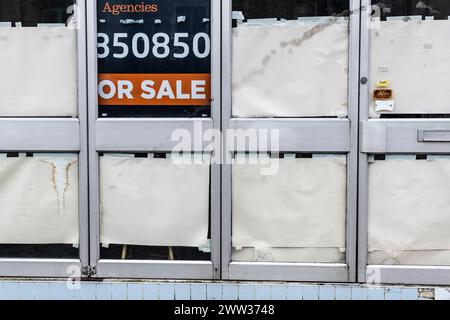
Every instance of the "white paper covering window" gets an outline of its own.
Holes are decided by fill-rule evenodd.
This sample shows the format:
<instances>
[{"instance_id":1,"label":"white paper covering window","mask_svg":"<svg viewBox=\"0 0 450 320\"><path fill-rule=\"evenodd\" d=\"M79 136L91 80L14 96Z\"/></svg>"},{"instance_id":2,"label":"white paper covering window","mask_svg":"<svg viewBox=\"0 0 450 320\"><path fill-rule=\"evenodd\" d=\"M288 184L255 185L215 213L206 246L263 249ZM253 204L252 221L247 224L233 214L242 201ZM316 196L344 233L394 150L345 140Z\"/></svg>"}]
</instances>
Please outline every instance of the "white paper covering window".
<instances>
[{"instance_id":1,"label":"white paper covering window","mask_svg":"<svg viewBox=\"0 0 450 320\"><path fill-rule=\"evenodd\" d=\"M234 256L239 260L253 256L252 261L257 260L261 261L281 259L292 262L336 262L346 256L341 254L345 249L346 193L346 160L344 155L335 157L304 159L270 159L270 161L279 161L279 172L274 175L261 175L261 168L267 166L262 164L234 164L232 179L232 208L233 212L232 233L232 243L235 250ZM251 248L255 250L249 252L246 248ZM248 252L239 253L240 249Z\"/></svg>"},{"instance_id":2,"label":"white paper covering window","mask_svg":"<svg viewBox=\"0 0 450 320\"><path fill-rule=\"evenodd\" d=\"M370 36L370 81L371 95L372 95L378 81L388 81L393 93L394 111L375 113L375 101L371 96L370 112L371 117L379 117L379 113L410 114L450 114L450 61L447 56L450 51L450 20L425 20L421 21L372 21Z\"/></svg>"},{"instance_id":3,"label":"white paper covering window","mask_svg":"<svg viewBox=\"0 0 450 320\"><path fill-rule=\"evenodd\" d=\"M369 164L369 264L409 264L450 265L450 236L448 231L450 227L450 160L438 159L434 160L392 160L376 161Z\"/></svg>"},{"instance_id":4,"label":"white paper covering window","mask_svg":"<svg viewBox=\"0 0 450 320\"><path fill-rule=\"evenodd\" d=\"M78 224L78 159L76 155L36 155L32 157L19 156L19 157L7 158L5 154L0 154L0 243L5 244L77 244L79 239Z\"/></svg>"},{"instance_id":5,"label":"white paper covering window","mask_svg":"<svg viewBox=\"0 0 450 320\"><path fill-rule=\"evenodd\" d=\"M233 249L232 257L233 261L240 262L283 262L294 263L298 262L309 263L344 263L346 254L344 250L337 248L266 248L243 248L239 250Z\"/></svg>"},{"instance_id":6,"label":"white paper covering window","mask_svg":"<svg viewBox=\"0 0 450 320\"><path fill-rule=\"evenodd\" d=\"M0 27L0 116L64 116L75 117L77 113L77 69L76 30L69 27L41 26L39 27Z\"/></svg>"},{"instance_id":7,"label":"white paper covering window","mask_svg":"<svg viewBox=\"0 0 450 320\"><path fill-rule=\"evenodd\" d=\"M331 17L319 23L293 21L281 22L263 25L256 25L239 24L237 28L233 28L232 41L232 103L233 117L290 117L313 116L347 116L348 41L348 23L343 20L336 21Z\"/></svg>"},{"instance_id":8,"label":"white paper covering window","mask_svg":"<svg viewBox=\"0 0 450 320\"><path fill-rule=\"evenodd\" d=\"M101 240L101 244L123 244L157 246L175 246L198 247L207 245L209 205L209 160L196 164L177 164L169 159L145 158L135 158L124 155L104 155L100 160Z\"/></svg>"}]
</instances>

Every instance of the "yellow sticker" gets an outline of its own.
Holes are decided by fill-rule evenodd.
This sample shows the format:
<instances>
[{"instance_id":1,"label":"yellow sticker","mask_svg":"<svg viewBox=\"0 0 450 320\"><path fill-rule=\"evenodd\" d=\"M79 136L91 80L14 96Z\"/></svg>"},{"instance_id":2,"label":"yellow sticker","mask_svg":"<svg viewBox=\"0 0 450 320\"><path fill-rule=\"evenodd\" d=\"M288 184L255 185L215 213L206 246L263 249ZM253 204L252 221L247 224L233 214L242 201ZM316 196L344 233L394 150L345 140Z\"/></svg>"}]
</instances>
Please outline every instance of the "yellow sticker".
<instances>
[{"instance_id":1,"label":"yellow sticker","mask_svg":"<svg viewBox=\"0 0 450 320\"><path fill-rule=\"evenodd\" d=\"M378 81L376 84L377 87L389 87L389 80L385 80L381 81Z\"/></svg>"}]
</instances>

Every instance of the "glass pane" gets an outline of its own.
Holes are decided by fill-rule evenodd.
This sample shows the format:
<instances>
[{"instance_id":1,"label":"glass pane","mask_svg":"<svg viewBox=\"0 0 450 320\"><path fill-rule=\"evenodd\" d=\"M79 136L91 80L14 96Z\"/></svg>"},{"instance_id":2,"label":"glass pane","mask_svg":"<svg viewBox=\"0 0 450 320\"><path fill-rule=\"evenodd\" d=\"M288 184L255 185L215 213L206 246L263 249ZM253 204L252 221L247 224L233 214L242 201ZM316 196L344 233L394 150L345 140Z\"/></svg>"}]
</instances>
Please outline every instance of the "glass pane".
<instances>
[{"instance_id":1,"label":"glass pane","mask_svg":"<svg viewBox=\"0 0 450 320\"><path fill-rule=\"evenodd\" d=\"M232 59L232 112L234 117L347 117L347 109L349 1L299 0L233 0Z\"/></svg>"},{"instance_id":2,"label":"glass pane","mask_svg":"<svg viewBox=\"0 0 450 320\"><path fill-rule=\"evenodd\" d=\"M345 229L346 215L346 155L284 154L282 158L271 158L267 155L237 154L232 169L232 245L233 249L232 260L237 261L327 263L340 263L345 262L346 233Z\"/></svg>"},{"instance_id":3,"label":"glass pane","mask_svg":"<svg viewBox=\"0 0 450 320\"><path fill-rule=\"evenodd\" d=\"M79 235L78 220L78 156L74 154L4 153L0 153L0 257L21 258L78 258Z\"/></svg>"},{"instance_id":4,"label":"glass pane","mask_svg":"<svg viewBox=\"0 0 450 320\"><path fill-rule=\"evenodd\" d=\"M33 1L25 0L0 0L0 86L1 90L0 101L0 116L42 116L77 117L77 44L76 7L73 0Z\"/></svg>"},{"instance_id":5,"label":"glass pane","mask_svg":"<svg viewBox=\"0 0 450 320\"><path fill-rule=\"evenodd\" d=\"M180 163L168 154L105 154L100 157L100 191L101 213L100 240L102 248L101 258L118 259L192 260L210 260L210 233L209 229L210 205L210 161L207 155L188 155L188 161Z\"/></svg>"},{"instance_id":6,"label":"glass pane","mask_svg":"<svg viewBox=\"0 0 450 320\"><path fill-rule=\"evenodd\" d=\"M407 265L450 265L449 229L450 225L450 156L414 155L387 155L385 156L375 156L373 161L369 162L369 247L368 264Z\"/></svg>"},{"instance_id":7,"label":"glass pane","mask_svg":"<svg viewBox=\"0 0 450 320\"><path fill-rule=\"evenodd\" d=\"M448 88L450 84L450 63L447 56L450 49L450 23L448 17L450 13L450 2L445 0L437 1L416 1L405 0L401 1L374 1L372 7L372 15L369 23L370 37L370 118L407 117L447 117L450 113L450 92Z\"/></svg>"},{"instance_id":8,"label":"glass pane","mask_svg":"<svg viewBox=\"0 0 450 320\"><path fill-rule=\"evenodd\" d=\"M114 4L110 1L100 0L98 4L98 61L99 83L99 117L207 117L211 116L210 103L210 66L211 62L210 23L211 16L209 0L188 0L154 1L150 4L144 4L141 0L127 1L127 5Z\"/></svg>"}]
</instances>

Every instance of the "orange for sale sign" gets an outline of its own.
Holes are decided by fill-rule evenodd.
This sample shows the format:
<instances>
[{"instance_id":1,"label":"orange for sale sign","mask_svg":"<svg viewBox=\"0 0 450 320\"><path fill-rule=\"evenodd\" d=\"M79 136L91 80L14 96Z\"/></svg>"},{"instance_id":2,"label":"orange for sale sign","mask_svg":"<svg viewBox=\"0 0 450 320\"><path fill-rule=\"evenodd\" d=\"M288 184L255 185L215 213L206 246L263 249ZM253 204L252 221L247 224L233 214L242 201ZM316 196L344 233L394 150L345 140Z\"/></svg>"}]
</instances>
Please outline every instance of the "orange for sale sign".
<instances>
[{"instance_id":1,"label":"orange for sale sign","mask_svg":"<svg viewBox=\"0 0 450 320\"><path fill-rule=\"evenodd\" d=\"M194 105L205 106L210 105L210 74L99 74L99 104L104 105L136 105L149 106L153 105L157 106L170 105L187 106Z\"/></svg>"}]
</instances>

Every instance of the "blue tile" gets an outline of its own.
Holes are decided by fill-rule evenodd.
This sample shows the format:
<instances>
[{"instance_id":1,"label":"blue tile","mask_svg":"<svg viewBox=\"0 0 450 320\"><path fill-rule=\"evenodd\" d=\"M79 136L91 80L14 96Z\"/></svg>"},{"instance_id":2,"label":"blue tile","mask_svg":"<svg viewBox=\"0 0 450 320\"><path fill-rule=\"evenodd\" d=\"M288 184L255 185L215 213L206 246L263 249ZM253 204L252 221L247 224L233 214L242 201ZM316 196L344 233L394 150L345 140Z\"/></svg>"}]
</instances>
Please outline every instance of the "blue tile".
<instances>
[{"instance_id":1,"label":"blue tile","mask_svg":"<svg viewBox=\"0 0 450 320\"><path fill-rule=\"evenodd\" d=\"M50 291L50 286L48 282L35 282L35 300L49 300L51 296Z\"/></svg>"},{"instance_id":2,"label":"blue tile","mask_svg":"<svg viewBox=\"0 0 450 320\"><path fill-rule=\"evenodd\" d=\"M166 283L114 282L101 282L97 283L85 281L81 282L81 290L77 289L65 281L0 281L0 299L42 300L47 299L61 300L66 299L97 299L101 300L120 299L139 300L143 298L147 299L182 300L203 300L207 299L242 300L266 300L270 299L277 300L318 300L352 300L418 300L419 289L411 287L387 287L348 285L307 285L303 286L295 283L287 284L258 284L244 283L240 284L228 283L193 283ZM445 288L438 288L435 297L450 298L450 292Z\"/></svg>"},{"instance_id":3,"label":"blue tile","mask_svg":"<svg viewBox=\"0 0 450 320\"><path fill-rule=\"evenodd\" d=\"M254 299L257 300L269 300L270 298L270 289L271 289L269 285L255 285L254 289L255 295Z\"/></svg>"},{"instance_id":4,"label":"blue tile","mask_svg":"<svg viewBox=\"0 0 450 320\"><path fill-rule=\"evenodd\" d=\"M147 283L145 284L144 285L144 299L147 300L158 300L159 297L158 292L158 285L153 283Z\"/></svg>"},{"instance_id":5,"label":"blue tile","mask_svg":"<svg viewBox=\"0 0 450 320\"><path fill-rule=\"evenodd\" d=\"M53 300L67 300L68 298L68 290L65 282L51 282L50 285L50 299Z\"/></svg>"},{"instance_id":6,"label":"blue tile","mask_svg":"<svg viewBox=\"0 0 450 320\"><path fill-rule=\"evenodd\" d=\"M302 300L302 287L299 285L287 285L286 290L286 296L287 300Z\"/></svg>"},{"instance_id":7,"label":"blue tile","mask_svg":"<svg viewBox=\"0 0 450 320\"><path fill-rule=\"evenodd\" d=\"M418 298L418 289L416 288L403 288L401 291L402 300L417 300Z\"/></svg>"},{"instance_id":8,"label":"blue tile","mask_svg":"<svg viewBox=\"0 0 450 320\"><path fill-rule=\"evenodd\" d=\"M335 288L330 286L319 286L319 300L335 300Z\"/></svg>"},{"instance_id":9,"label":"blue tile","mask_svg":"<svg viewBox=\"0 0 450 320\"><path fill-rule=\"evenodd\" d=\"M388 300L401 300L401 290L400 288L390 287L389 288L385 288L385 299Z\"/></svg>"},{"instance_id":10,"label":"blue tile","mask_svg":"<svg viewBox=\"0 0 450 320\"><path fill-rule=\"evenodd\" d=\"M368 299L371 300L383 300L385 299L385 295L384 294L385 292L384 288L376 287L369 287L368 290Z\"/></svg>"},{"instance_id":11,"label":"blue tile","mask_svg":"<svg viewBox=\"0 0 450 320\"><path fill-rule=\"evenodd\" d=\"M81 298L81 289L80 285L82 284L78 283L77 285L70 284L69 286L66 282L65 284L66 288L65 298L68 300L80 300ZM96 288L96 284L92 284L95 286Z\"/></svg>"},{"instance_id":12,"label":"blue tile","mask_svg":"<svg viewBox=\"0 0 450 320\"><path fill-rule=\"evenodd\" d=\"M190 300L191 292L191 288L190 284L176 284L175 287L175 299L178 300Z\"/></svg>"},{"instance_id":13,"label":"blue tile","mask_svg":"<svg viewBox=\"0 0 450 320\"><path fill-rule=\"evenodd\" d=\"M286 300L286 285L272 285L270 286L271 294L271 300Z\"/></svg>"},{"instance_id":14,"label":"blue tile","mask_svg":"<svg viewBox=\"0 0 450 320\"><path fill-rule=\"evenodd\" d=\"M238 286L236 285L232 285L224 284L223 287L223 299L226 300L237 300L238 298Z\"/></svg>"},{"instance_id":15,"label":"blue tile","mask_svg":"<svg viewBox=\"0 0 450 320\"><path fill-rule=\"evenodd\" d=\"M111 287L111 283L103 282L105 283L98 283L96 286L96 296L97 300L111 300L112 298Z\"/></svg>"},{"instance_id":16,"label":"blue tile","mask_svg":"<svg viewBox=\"0 0 450 320\"><path fill-rule=\"evenodd\" d=\"M435 300L450 300L450 290L447 288L436 288L435 287L434 292L435 290L434 295ZM403 298L403 293L402 296Z\"/></svg>"},{"instance_id":17,"label":"blue tile","mask_svg":"<svg viewBox=\"0 0 450 320\"><path fill-rule=\"evenodd\" d=\"M210 300L222 300L222 285L220 284L207 284L207 299Z\"/></svg>"},{"instance_id":18,"label":"blue tile","mask_svg":"<svg viewBox=\"0 0 450 320\"><path fill-rule=\"evenodd\" d=\"M35 298L35 283L33 282L20 282L19 285L19 296L20 300L34 300Z\"/></svg>"},{"instance_id":19,"label":"blue tile","mask_svg":"<svg viewBox=\"0 0 450 320\"><path fill-rule=\"evenodd\" d=\"M92 282L83 282L81 285L81 299L84 300L95 300L96 296L96 283Z\"/></svg>"},{"instance_id":20,"label":"blue tile","mask_svg":"<svg viewBox=\"0 0 450 320\"><path fill-rule=\"evenodd\" d=\"M128 291L128 297L127 295L128 300L142 300L144 295L143 290L143 284L141 283L128 283L127 289Z\"/></svg>"},{"instance_id":21,"label":"blue tile","mask_svg":"<svg viewBox=\"0 0 450 320\"><path fill-rule=\"evenodd\" d=\"M368 298L368 289L363 287L352 287L351 290L351 299L354 300L367 300Z\"/></svg>"},{"instance_id":22,"label":"blue tile","mask_svg":"<svg viewBox=\"0 0 450 320\"><path fill-rule=\"evenodd\" d=\"M5 300L18 300L19 298L19 287L17 282L3 282L3 288L0 289L0 299Z\"/></svg>"},{"instance_id":23,"label":"blue tile","mask_svg":"<svg viewBox=\"0 0 450 320\"><path fill-rule=\"evenodd\" d=\"M174 284L159 284L159 300L174 300L175 298L175 288Z\"/></svg>"},{"instance_id":24,"label":"blue tile","mask_svg":"<svg viewBox=\"0 0 450 320\"><path fill-rule=\"evenodd\" d=\"M191 300L206 300L206 284L192 284L191 287Z\"/></svg>"},{"instance_id":25,"label":"blue tile","mask_svg":"<svg viewBox=\"0 0 450 320\"><path fill-rule=\"evenodd\" d=\"M81 290L82 282L77 280L73 280L67 279L64 283L65 290L63 294L64 294L64 299L71 300L80 300L81 298ZM52 284L54 283L50 283L50 287Z\"/></svg>"},{"instance_id":26,"label":"blue tile","mask_svg":"<svg viewBox=\"0 0 450 320\"><path fill-rule=\"evenodd\" d=\"M127 283L112 283L111 286L111 294L112 300L127 300Z\"/></svg>"},{"instance_id":27,"label":"blue tile","mask_svg":"<svg viewBox=\"0 0 450 320\"><path fill-rule=\"evenodd\" d=\"M344 286L340 287L336 287L335 292L335 299L338 300L351 300L351 287L347 286Z\"/></svg>"},{"instance_id":28,"label":"blue tile","mask_svg":"<svg viewBox=\"0 0 450 320\"><path fill-rule=\"evenodd\" d=\"M303 286L303 300L318 300L319 296L318 291L318 287L316 286Z\"/></svg>"},{"instance_id":29,"label":"blue tile","mask_svg":"<svg viewBox=\"0 0 450 320\"><path fill-rule=\"evenodd\" d=\"M243 285L239 285L239 300L254 300L255 296L255 287L254 285L242 284Z\"/></svg>"}]
</instances>

